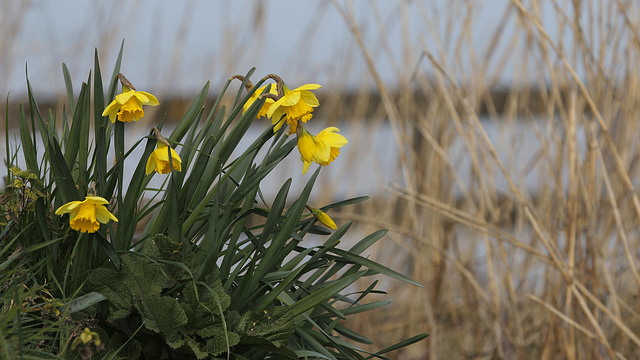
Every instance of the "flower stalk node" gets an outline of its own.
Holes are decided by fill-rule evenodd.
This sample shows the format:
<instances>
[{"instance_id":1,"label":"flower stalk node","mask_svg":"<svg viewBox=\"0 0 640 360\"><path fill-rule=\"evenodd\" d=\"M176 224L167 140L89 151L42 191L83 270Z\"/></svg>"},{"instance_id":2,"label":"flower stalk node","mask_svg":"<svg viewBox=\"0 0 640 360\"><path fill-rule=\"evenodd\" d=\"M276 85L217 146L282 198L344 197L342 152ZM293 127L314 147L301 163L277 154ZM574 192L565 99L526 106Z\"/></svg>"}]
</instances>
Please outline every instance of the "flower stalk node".
<instances>
[{"instance_id":1,"label":"flower stalk node","mask_svg":"<svg viewBox=\"0 0 640 360\"><path fill-rule=\"evenodd\" d=\"M116 76L120 81L122 85L127 87L132 90L136 90L136 89L132 84L122 73L118 73Z\"/></svg>"},{"instance_id":2,"label":"flower stalk node","mask_svg":"<svg viewBox=\"0 0 640 360\"><path fill-rule=\"evenodd\" d=\"M264 80L271 79L275 81L277 85L277 92L278 98L284 96L283 95L283 87L284 83L282 79L282 78L275 74L268 74L262 79Z\"/></svg>"},{"instance_id":3,"label":"flower stalk node","mask_svg":"<svg viewBox=\"0 0 640 360\"><path fill-rule=\"evenodd\" d=\"M279 99L280 98L276 95L269 93L265 93L267 94L263 94L259 95L259 98L267 98L271 99L275 101Z\"/></svg>"},{"instance_id":4,"label":"flower stalk node","mask_svg":"<svg viewBox=\"0 0 640 360\"><path fill-rule=\"evenodd\" d=\"M245 88L247 92L251 91L251 90L253 87L254 86L250 80L247 80L245 84ZM241 81L245 81L245 77L241 75L234 75L229 78L229 81L231 81L235 79L237 79Z\"/></svg>"},{"instance_id":5,"label":"flower stalk node","mask_svg":"<svg viewBox=\"0 0 640 360\"><path fill-rule=\"evenodd\" d=\"M152 131L157 141L162 143L166 145L166 146L170 146L170 144L168 141L161 133L156 127L152 127Z\"/></svg>"}]
</instances>

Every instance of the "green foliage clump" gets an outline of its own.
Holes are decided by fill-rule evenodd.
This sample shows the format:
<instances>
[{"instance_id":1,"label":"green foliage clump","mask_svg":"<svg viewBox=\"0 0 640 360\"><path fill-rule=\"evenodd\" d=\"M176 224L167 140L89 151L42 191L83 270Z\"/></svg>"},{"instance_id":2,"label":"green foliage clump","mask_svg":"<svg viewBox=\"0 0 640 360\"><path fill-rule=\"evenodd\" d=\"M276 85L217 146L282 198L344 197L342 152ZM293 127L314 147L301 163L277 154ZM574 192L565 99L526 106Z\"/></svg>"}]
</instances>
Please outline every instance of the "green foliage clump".
<instances>
[{"instance_id":1,"label":"green foliage clump","mask_svg":"<svg viewBox=\"0 0 640 360\"><path fill-rule=\"evenodd\" d=\"M363 291L342 292L365 277L382 274L416 285L411 279L360 255L387 232L382 230L365 237L348 250L337 248L351 225L350 221L332 232L317 223L337 227L325 212L365 200L363 196L312 209L307 203L321 168L317 168L300 193L291 194L291 178L285 182L272 202L265 201L261 191L262 181L297 145L282 126L263 126L263 132L244 150L238 147L269 97L256 96L257 88L274 75L261 79L254 87L249 80L253 72L230 78L207 113L209 83L205 85L169 136L161 136L164 120L125 151L125 128L137 124L114 121L121 106L128 121L142 115L141 104L158 104L151 94L136 91L120 72L121 50L105 98L97 54L94 71L75 99L71 78L63 65L68 97L60 122L51 111L43 118L28 83L30 120L22 107L19 116L21 147L8 152L7 185L1 198L0 279L10 279L2 288L3 299L0 338L7 358L21 357L46 348L22 340L47 333L46 351L51 357L66 358L192 359L219 358L239 359L298 358L344 359L384 358L385 353L425 338L424 333L373 354L359 348L356 343L371 344L370 340L341 323L351 315L388 305L388 301L365 302L367 295L385 293L376 289L376 280ZM313 161L325 166L336 158L334 146L347 144L342 136L317 136L308 149L311 160L305 160L305 171ZM53 318L40 313L36 327L21 328L26 313L18 307L41 292L39 309L55 309ZM229 112L220 102L233 80L243 81ZM320 245L309 245L303 240L311 235L325 239ZM159 189L148 186L153 176L165 176ZM129 108L117 101L141 98L141 103ZM150 155L163 170L155 174L148 165ZM124 175L124 162L137 164L133 173ZM18 152L22 154L26 170L17 169ZM123 84L123 93L116 96L118 80ZM44 153L38 153L38 136L44 146ZM139 147L141 157L133 155ZM107 158L113 152L114 163Z\"/></svg>"}]
</instances>

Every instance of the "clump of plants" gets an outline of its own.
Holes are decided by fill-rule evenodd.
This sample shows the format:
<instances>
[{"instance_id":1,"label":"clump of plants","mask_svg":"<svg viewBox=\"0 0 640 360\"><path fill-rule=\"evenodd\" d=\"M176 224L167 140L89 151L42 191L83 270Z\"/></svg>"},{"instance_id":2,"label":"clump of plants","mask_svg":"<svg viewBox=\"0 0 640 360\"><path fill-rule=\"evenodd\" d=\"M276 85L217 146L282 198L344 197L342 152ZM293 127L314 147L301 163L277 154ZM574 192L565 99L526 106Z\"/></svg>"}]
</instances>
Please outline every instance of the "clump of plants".
<instances>
[{"instance_id":1,"label":"clump of plants","mask_svg":"<svg viewBox=\"0 0 640 360\"><path fill-rule=\"evenodd\" d=\"M368 301L368 294L381 294L374 279L364 291L354 291L353 283L380 273L418 286L414 281L361 255L386 233L383 229L370 234L348 249L338 247L352 222L337 226L327 212L365 200L364 196L313 208L308 202L320 170L335 161L348 141L334 126L313 135L305 128L319 102L313 91L321 87L311 83L291 90L279 76L270 74L252 84L253 69L243 76L231 76L212 106L207 105L209 83L205 85L173 130L164 130L164 117L134 144L127 144L126 129L145 116L144 108L161 102L149 92L139 91L120 71L122 48L108 84L103 83L97 52L93 71L76 96L68 71L63 67L68 99L58 120L52 111L42 115L28 81L28 117L22 104L18 115L20 143L11 146L7 128L7 173L0 203L0 288L2 312L0 323L1 358L164 359L295 359L299 358L344 359L384 358L386 353L427 337L424 333L372 354L357 346L372 341L343 324L350 316L387 305L388 301ZM291 179L282 184L273 201L267 202L261 194L262 181L286 156L300 156L303 174L315 164L301 193L291 192ZM238 144L254 121L265 129L247 148L240 149ZM240 85L229 109L220 102L234 82ZM150 187L152 177L162 177L162 186ZM320 245L310 245L307 236L323 239ZM136 164L133 173L125 173L125 163Z\"/></svg>"}]
</instances>

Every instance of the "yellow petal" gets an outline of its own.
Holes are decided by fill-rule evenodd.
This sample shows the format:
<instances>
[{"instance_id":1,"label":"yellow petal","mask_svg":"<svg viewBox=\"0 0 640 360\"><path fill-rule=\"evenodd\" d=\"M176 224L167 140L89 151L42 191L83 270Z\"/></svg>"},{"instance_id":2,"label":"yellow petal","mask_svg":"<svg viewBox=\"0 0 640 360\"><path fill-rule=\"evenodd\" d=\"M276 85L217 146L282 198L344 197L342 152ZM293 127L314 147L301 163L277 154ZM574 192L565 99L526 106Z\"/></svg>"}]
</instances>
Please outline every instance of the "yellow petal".
<instances>
[{"instance_id":1,"label":"yellow petal","mask_svg":"<svg viewBox=\"0 0 640 360\"><path fill-rule=\"evenodd\" d=\"M337 127L328 127L321 131L317 136L319 140L324 142L333 147L340 147L346 145L348 142L346 138L340 134L336 133L340 131Z\"/></svg>"},{"instance_id":2,"label":"yellow petal","mask_svg":"<svg viewBox=\"0 0 640 360\"><path fill-rule=\"evenodd\" d=\"M155 151L151 153L148 159L145 170L146 174L148 175L152 173L156 167L156 162Z\"/></svg>"},{"instance_id":3,"label":"yellow petal","mask_svg":"<svg viewBox=\"0 0 640 360\"><path fill-rule=\"evenodd\" d=\"M105 206L99 205L101 206L96 206L96 220L100 222L101 223L105 224L110 220L115 221L113 222L118 222L118 220L112 213L107 210Z\"/></svg>"},{"instance_id":4,"label":"yellow petal","mask_svg":"<svg viewBox=\"0 0 640 360\"><path fill-rule=\"evenodd\" d=\"M303 161L305 162L309 162L313 161L313 157L315 150L315 143L313 138L308 132L303 130L302 135L298 139L297 145Z\"/></svg>"},{"instance_id":5,"label":"yellow petal","mask_svg":"<svg viewBox=\"0 0 640 360\"><path fill-rule=\"evenodd\" d=\"M321 85L315 84L305 84L293 90L294 91L313 90L315 90L321 87Z\"/></svg>"},{"instance_id":6,"label":"yellow petal","mask_svg":"<svg viewBox=\"0 0 640 360\"><path fill-rule=\"evenodd\" d=\"M264 86L256 90L245 103L243 106L243 114L245 113L258 98L261 93L263 92L267 85Z\"/></svg>"},{"instance_id":7,"label":"yellow petal","mask_svg":"<svg viewBox=\"0 0 640 360\"><path fill-rule=\"evenodd\" d=\"M119 107L120 107L116 100L114 100L105 108L102 114L102 116L106 116L108 114L111 118L112 114L114 117L118 110L119 112Z\"/></svg>"},{"instance_id":8,"label":"yellow petal","mask_svg":"<svg viewBox=\"0 0 640 360\"><path fill-rule=\"evenodd\" d=\"M171 155L171 160L173 164L173 169L179 171L181 171L181 159L177 153L173 148L170 149Z\"/></svg>"},{"instance_id":9,"label":"yellow petal","mask_svg":"<svg viewBox=\"0 0 640 360\"><path fill-rule=\"evenodd\" d=\"M155 106L159 105L157 98L153 95L147 92L141 91L136 91L135 94L136 98L142 102L143 104L151 106Z\"/></svg>"},{"instance_id":10,"label":"yellow petal","mask_svg":"<svg viewBox=\"0 0 640 360\"><path fill-rule=\"evenodd\" d=\"M116 95L115 100L116 101L120 104L124 104L128 102L130 99L130 98L134 96L135 93L136 92L131 90L131 91L124 92L118 95Z\"/></svg>"},{"instance_id":11,"label":"yellow petal","mask_svg":"<svg viewBox=\"0 0 640 360\"><path fill-rule=\"evenodd\" d=\"M55 211L55 215L60 215L71 212L73 210L83 203L80 201L72 201L62 206Z\"/></svg>"},{"instance_id":12,"label":"yellow petal","mask_svg":"<svg viewBox=\"0 0 640 360\"><path fill-rule=\"evenodd\" d=\"M271 117L272 125L274 125L274 133L278 131L286 122L284 118L283 120L283 115L285 115L285 111L281 106L280 108L279 108L273 113L273 117ZM273 106L269 109L273 108Z\"/></svg>"},{"instance_id":13,"label":"yellow petal","mask_svg":"<svg viewBox=\"0 0 640 360\"><path fill-rule=\"evenodd\" d=\"M305 162L307 161L303 162L303 169L302 173L304 176L308 170L311 164L311 162Z\"/></svg>"},{"instance_id":14,"label":"yellow petal","mask_svg":"<svg viewBox=\"0 0 640 360\"><path fill-rule=\"evenodd\" d=\"M300 96L301 96L300 92L294 91L296 92L291 92L291 93L284 96L280 99L278 100L283 100L282 105L283 106L292 106L296 104L300 101Z\"/></svg>"},{"instance_id":15,"label":"yellow petal","mask_svg":"<svg viewBox=\"0 0 640 360\"><path fill-rule=\"evenodd\" d=\"M316 96L312 92L308 91L302 91L301 94L301 98L306 104L310 106L315 107L319 106L319 102Z\"/></svg>"},{"instance_id":16,"label":"yellow petal","mask_svg":"<svg viewBox=\"0 0 640 360\"><path fill-rule=\"evenodd\" d=\"M285 97L282 97L273 103L270 107L267 113L267 116L268 118L272 118L272 116L276 110L280 108L285 100Z\"/></svg>"},{"instance_id":17,"label":"yellow petal","mask_svg":"<svg viewBox=\"0 0 640 360\"><path fill-rule=\"evenodd\" d=\"M86 196L85 201L89 201L90 203L97 204L109 204L109 203L105 198L96 196Z\"/></svg>"},{"instance_id":18,"label":"yellow petal","mask_svg":"<svg viewBox=\"0 0 640 360\"><path fill-rule=\"evenodd\" d=\"M325 143L321 141L315 141L315 149L313 155L313 160L318 163L328 162L330 157L330 153L331 147L329 146Z\"/></svg>"}]
</instances>

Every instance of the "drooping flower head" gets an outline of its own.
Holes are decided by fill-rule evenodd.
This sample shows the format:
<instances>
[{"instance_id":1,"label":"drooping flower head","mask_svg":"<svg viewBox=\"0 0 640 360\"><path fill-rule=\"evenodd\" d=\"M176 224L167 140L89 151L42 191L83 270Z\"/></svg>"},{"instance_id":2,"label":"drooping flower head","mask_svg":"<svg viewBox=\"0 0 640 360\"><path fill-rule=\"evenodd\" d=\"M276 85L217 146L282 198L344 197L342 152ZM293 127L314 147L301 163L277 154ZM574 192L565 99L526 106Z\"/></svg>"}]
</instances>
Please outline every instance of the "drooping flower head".
<instances>
[{"instance_id":1,"label":"drooping flower head","mask_svg":"<svg viewBox=\"0 0 640 360\"><path fill-rule=\"evenodd\" d=\"M267 115L275 126L274 131L279 130L283 123L281 119L283 115L286 115L286 122L290 128L290 133L295 133L298 125L299 120L305 123L312 117L313 108L319 106L318 98L309 90L315 90L322 86L315 84L306 84L291 91L286 85L283 85L283 96L272 104L269 108Z\"/></svg>"},{"instance_id":2,"label":"drooping flower head","mask_svg":"<svg viewBox=\"0 0 640 360\"><path fill-rule=\"evenodd\" d=\"M106 209L105 205L109 203L106 199L96 196L86 196L85 201L73 201L66 204L57 209L55 213L56 215L60 215L70 213L70 225L72 229L86 233L95 233L99 228L101 223L106 224L110 219L118 223L118 219Z\"/></svg>"},{"instance_id":3,"label":"drooping flower head","mask_svg":"<svg viewBox=\"0 0 640 360\"><path fill-rule=\"evenodd\" d=\"M116 119L122 122L127 122L136 121L142 118L144 115L143 105L157 106L159 103L155 96L146 92L133 90L126 86L123 86L123 92L115 97L115 98L105 109L102 114L102 116L108 115L113 124L116 120Z\"/></svg>"},{"instance_id":4,"label":"drooping flower head","mask_svg":"<svg viewBox=\"0 0 640 360\"><path fill-rule=\"evenodd\" d=\"M77 336L72 343L71 347L74 351L80 344L86 345L93 344L98 349L102 349L103 345L100 339L99 334L90 330L89 328L85 327L84 331Z\"/></svg>"},{"instance_id":5,"label":"drooping flower head","mask_svg":"<svg viewBox=\"0 0 640 360\"><path fill-rule=\"evenodd\" d=\"M171 162L173 165L173 170L181 171L181 159L177 153L174 149L169 147L161 141L158 141L156 150L153 151L149 157L146 166L146 175L151 174L154 170L161 174L167 174L171 172L171 168L169 158L169 151L171 155Z\"/></svg>"},{"instance_id":6,"label":"drooping flower head","mask_svg":"<svg viewBox=\"0 0 640 360\"><path fill-rule=\"evenodd\" d=\"M334 230L338 228L337 227L334 221L323 211L319 209L314 208L310 208L313 214L321 223Z\"/></svg>"},{"instance_id":7,"label":"drooping flower head","mask_svg":"<svg viewBox=\"0 0 640 360\"><path fill-rule=\"evenodd\" d=\"M343 136L337 133L339 129L335 127L328 127L323 130L316 136L309 133L304 128L298 132L298 147L303 163L303 174L305 174L313 161L323 166L328 165L337 158L340 152L340 148L348 143L347 139Z\"/></svg>"},{"instance_id":8,"label":"drooping flower head","mask_svg":"<svg viewBox=\"0 0 640 360\"><path fill-rule=\"evenodd\" d=\"M259 99L259 97L266 88L268 93L277 96L277 88L276 84L268 84L256 90L243 106L243 114L248 110L255 101ZM258 113L256 118L267 116L267 113L270 106L276 101L268 96Z\"/></svg>"}]
</instances>

